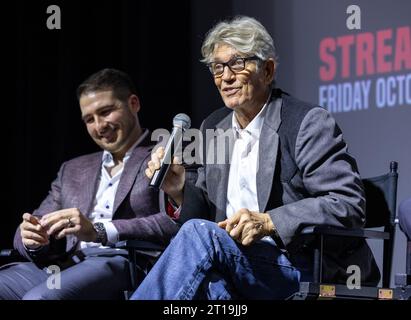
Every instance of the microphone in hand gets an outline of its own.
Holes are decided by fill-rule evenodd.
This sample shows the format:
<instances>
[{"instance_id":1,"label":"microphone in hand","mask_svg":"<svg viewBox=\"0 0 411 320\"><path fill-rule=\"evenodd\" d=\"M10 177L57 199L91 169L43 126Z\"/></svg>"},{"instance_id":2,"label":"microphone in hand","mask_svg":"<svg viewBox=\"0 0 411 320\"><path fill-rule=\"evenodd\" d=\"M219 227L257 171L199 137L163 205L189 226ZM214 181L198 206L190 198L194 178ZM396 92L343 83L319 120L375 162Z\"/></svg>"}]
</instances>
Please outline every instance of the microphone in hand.
<instances>
[{"instance_id":1,"label":"microphone in hand","mask_svg":"<svg viewBox=\"0 0 411 320\"><path fill-rule=\"evenodd\" d=\"M179 147L182 143L182 136L185 130L189 129L191 125L191 121L189 116L183 113L180 113L175 116L173 120L173 129L171 134L164 149L164 155L160 162L160 166L154 173L150 181L150 187L160 189L163 183L168 171L171 164L173 160L174 154Z\"/></svg>"}]
</instances>

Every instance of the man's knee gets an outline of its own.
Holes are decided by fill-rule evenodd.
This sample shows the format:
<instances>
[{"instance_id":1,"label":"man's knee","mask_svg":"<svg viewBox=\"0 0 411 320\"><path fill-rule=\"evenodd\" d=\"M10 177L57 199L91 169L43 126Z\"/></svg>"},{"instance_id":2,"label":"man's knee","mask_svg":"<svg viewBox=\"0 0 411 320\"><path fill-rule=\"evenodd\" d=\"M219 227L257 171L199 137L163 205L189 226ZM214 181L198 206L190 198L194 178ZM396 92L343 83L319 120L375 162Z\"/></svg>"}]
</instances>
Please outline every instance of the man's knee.
<instances>
[{"instance_id":1,"label":"man's knee","mask_svg":"<svg viewBox=\"0 0 411 320\"><path fill-rule=\"evenodd\" d=\"M61 285L61 277L59 273L56 275L51 275L44 281L30 290L23 296L22 300L60 300L64 299L64 292Z\"/></svg>"},{"instance_id":2,"label":"man's knee","mask_svg":"<svg viewBox=\"0 0 411 320\"><path fill-rule=\"evenodd\" d=\"M20 263L13 263L2 267L0 271L0 300L4 299L7 300L20 300L25 293L32 288L43 281L44 277L42 270L38 269L33 263L27 262Z\"/></svg>"},{"instance_id":3,"label":"man's knee","mask_svg":"<svg viewBox=\"0 0 411 320\"><path fill-rule=\"evenodd\" d=\"M184 223L180 230L180 233L186 233L191 234L201 232L199 233L204 234L204 232L208 232L219 228L217 224L214 222L202 219L191 219Z\"/></svg>"},{"instance_id":4,"label":"man's knee","mask_svg":"<svg viewBox=\"0 0 411 320\"><path fill-rule=\"evenodd\" d=\"M22 300L61 300L61 296L58 292L62 290L61 289L55 288L48 288L46 284L42 284L27 292L23 297Z\"/></svg>"},{"instance_id":5,"label":"man's knee","mask_svg":"<svg viewBox=\"0 0 411 320\"><path fill-rule=\"evenodd\" d=\"M184 223L174 240L181 241L185 242L188 238L191 242L192 241L197 239L203 243L215 243L216 240L225 238L229 235L225 230L219 227L217 223L206 220L200 219L191 219Z\"/></svg>"},{"instance_id":6,"label":"man's knee","mask_svg":"<svg viewBox=\"0 0 411 320\"><path fill-rule=\"evenodd\" d=\"M9 278L5 276L4 272L1 272L0 270L0 300L12 300L14 299L12 290L10 288L10 280Z\"/></svg>"}]
</instances>

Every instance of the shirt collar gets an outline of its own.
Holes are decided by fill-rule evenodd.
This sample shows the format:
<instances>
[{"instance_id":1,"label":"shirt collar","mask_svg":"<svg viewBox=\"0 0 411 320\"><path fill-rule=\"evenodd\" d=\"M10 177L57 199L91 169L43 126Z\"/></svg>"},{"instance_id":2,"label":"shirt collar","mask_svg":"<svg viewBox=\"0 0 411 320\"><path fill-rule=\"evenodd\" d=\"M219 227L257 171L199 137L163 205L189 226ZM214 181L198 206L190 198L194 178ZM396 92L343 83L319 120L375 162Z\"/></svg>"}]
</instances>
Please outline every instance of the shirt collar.
<instances>
[{"instance_id":1,"label":"shirt collar","mask_svg":"<svg viewBox=\"0 0 411 320\"><path fill-rule=\"evenodd\" d=\"M137 140L128 150L125 155L123 159L123 163L125 164L130 157L135 148L146 138L149 132L147 129L144 129L143 133ZM105 150L103 152L102 161L102 165L106 167L111 167L115 165L114 160L112 155L109 151Z\"/></svg>"}]
</instances>

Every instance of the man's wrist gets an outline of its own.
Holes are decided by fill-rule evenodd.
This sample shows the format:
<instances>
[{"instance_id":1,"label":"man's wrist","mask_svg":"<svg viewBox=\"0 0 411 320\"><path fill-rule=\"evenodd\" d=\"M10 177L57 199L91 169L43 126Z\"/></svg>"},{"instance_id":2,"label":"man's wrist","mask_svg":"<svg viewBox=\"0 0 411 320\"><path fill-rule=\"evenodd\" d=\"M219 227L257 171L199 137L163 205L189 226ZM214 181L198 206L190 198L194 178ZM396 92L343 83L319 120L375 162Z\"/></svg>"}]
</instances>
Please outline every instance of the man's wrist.
<instances>
[{"instance_id":1,"label":"man's wrist","mask_svg":"<svg viewBox=\"0 0 411 320\"><path fill-rule=\"evenodd\" d=\"M278 237L278 233L276 228L269 215L269 214L266 213L265 229L267 234L267 236L269 236L273 238L277 238Z\"/></svg>"}]
</instances>

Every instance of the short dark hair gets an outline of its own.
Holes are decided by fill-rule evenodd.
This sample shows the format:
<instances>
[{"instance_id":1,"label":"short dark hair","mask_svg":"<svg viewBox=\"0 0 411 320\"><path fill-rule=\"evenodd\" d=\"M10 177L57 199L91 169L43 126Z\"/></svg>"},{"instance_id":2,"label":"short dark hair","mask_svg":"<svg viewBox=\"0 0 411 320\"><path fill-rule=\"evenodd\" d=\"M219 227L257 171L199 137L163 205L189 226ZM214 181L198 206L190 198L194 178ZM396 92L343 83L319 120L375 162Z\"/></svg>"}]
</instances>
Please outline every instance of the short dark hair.
<instances>
[{"instance_id":1,"label":"short dark hair","mask_svg":"<svg viewBox=\"0 0 411 320\"><path fill-rule=\"evenodd\" d=\"M95 73L90 76L78 86L77 91L77 97L79 100L81 96L92 92L103 91L111 90L116 98L126 103L128 97L132 94L138 95L134 84L130 77L124 72L119 70L110 68L106 68Z\"/></svg>"}]
</instances>

